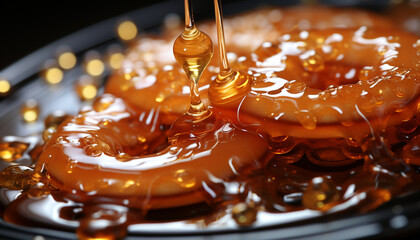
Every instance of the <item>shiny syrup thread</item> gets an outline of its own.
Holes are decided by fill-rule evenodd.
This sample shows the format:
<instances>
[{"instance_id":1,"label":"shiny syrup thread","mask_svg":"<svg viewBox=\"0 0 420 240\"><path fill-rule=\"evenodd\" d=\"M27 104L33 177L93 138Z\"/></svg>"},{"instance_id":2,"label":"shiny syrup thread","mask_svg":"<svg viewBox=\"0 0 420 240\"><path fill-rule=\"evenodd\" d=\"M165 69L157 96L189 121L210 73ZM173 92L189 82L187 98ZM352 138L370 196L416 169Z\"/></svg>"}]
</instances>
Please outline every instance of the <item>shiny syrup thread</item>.
<instances>
[{"instance_id":1,"label":"shiny syrup thread","mask_svg":"<svg viewBox=\"0 0 420 240\"><path fill-rule=\"evenodd\" d=\"M220 71L215 79L211 84L209 90L209 96L213 104L225 104L228 102L236 102L242 98L249 90L252 82L252 77L247 74L240 71L235 70L230 67L227 56L227 51L225 41L225 36L224 32L222 11L220 1L214 0L215 16L216 23L218 44L219 50Z\"/></svg>"},{"instance_id":2,"label":"shiny syrup thread","mask_svg":"<svg viewBox=\"0 0 420 240\"><path fill-rule=\"evenodd\" d=\"M360 30L305 30L283 35L280 42L262 43L253 54L238 58L232 69L245 69L254 79L250 90L234 92L233 97L220 100L220 92L209 97L214 107L205 107L206 96L199 94L198 84L203 66L199 61L207 58L209 51L200 52L198 48L178 57L187 71L190 91L184 112L180 111L176 119L157 108L142 108L109 94L103 95L73 118L57 113L46 120L43 136L46 146L37 146L21 138L4 138L0 146L3 170L0 174L2 186L2 213L5 221L25 225L70 230L76 229L80 239L107 239L124 238L130 225L132 232L144 232L152 222L175 229L179 226L225 225L231 221L240 226L266 226L319 216L323 212L333 213L343 210L365 212L373 209L395 196L419 189L415 184L418 175L411 172L406 163L413 169L418 163L418 115L416 111L418 100L418 73L409 67L416 52L408 46L410 42L416 51L416 39L409 35L383 37L390 33ZM374 46L377 52L370 52L379 64L353 65L340 65L334 61L347 61L348 39L366 48ZM122 74L124 87L118 87L126 98L139 82L147 79L140 70ZM354 109L339 108L338 95L356 98ZM303 101L302 95L321 103L322 109L318 112L308 108L310 101ZM226 50L219 50L221 59L220 73L230 68L226 60ZM53 215L39 211L39 205L54 207L61 214ZM369 86L370 92L360 90L360 95L348 90L353 83L356 89ZM219 11L220 20L216 28L223 31L219 4L215 1L216 19ZM177 67L166 68L164 76L170 77L177 73ZM152 97L153 102L165 104L165 99ZM194 27L192 18L186 18L187 26ZM144 54L144 58L153 63L153 55ZM355 118L344 118L348 112L356 113ZM190 46L196 46L200 38L193 38ZM296 77L293 72L303 72L302 77ZM147 71L153 72L153 65L147 65ZM219 46L226 46L219 35ZM266 16L278 16L274 10ZM408 64L404 66L393 58ZM258 132L263 138L257 136L252 132ZM167 125L175 121L171 129ZM361 132L350 131L356 128Z\"/></svg>"}]
</instances>

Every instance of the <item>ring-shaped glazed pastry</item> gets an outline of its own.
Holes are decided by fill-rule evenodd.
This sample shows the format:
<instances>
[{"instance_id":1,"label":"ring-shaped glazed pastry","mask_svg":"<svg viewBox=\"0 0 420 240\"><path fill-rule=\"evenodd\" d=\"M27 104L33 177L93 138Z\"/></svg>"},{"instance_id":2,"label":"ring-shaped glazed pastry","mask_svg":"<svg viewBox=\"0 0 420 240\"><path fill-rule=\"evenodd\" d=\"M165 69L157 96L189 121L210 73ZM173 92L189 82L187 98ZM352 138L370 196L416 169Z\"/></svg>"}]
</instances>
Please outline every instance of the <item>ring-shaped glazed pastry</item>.
<instances>
[{"instance_id":1,"label":"ring-shaped glazed pastry","mask_svg":"<svg viewBox=\"0 0 420 240\"><path fill-rule=\"evenodd\" d=\"M166 144L167 138L160 128L160 119L159 112L152 110L145 112L138 111L122 100L111 95L104 95L95 102L92 107L86 107L77 115L68 119L62 123L46 145L37 163L38 169L46 169L52 183L62 190L75 191L79 194L68 197L76 196L88 199L90 195L108 197L113 197L119 199L134 199L128 206L148 209L153 208L163 208L183 206L200 202L209 202L218 196L217 190L210 190L215 179L228 180L238 174L241 169L250 166L258 167L258 163L266 149L266 143L257 135L239 130L228 122L218 121L211 133L182 140L178 139Z\"/></svg>"},{"instance_id":2,"label":"ring-shaped glazed pastry","mask_svg":"<svg viewBox=\"0 0 420 240\"><path fill-rule=\"evenodd\" d=\"M280 43L264 43L253 55L252 59L245 60L242 64L252 71L257 78L252 87L250 94L243 99L238 110L233 107L232 112L241 124L249 125L273 136L292 136L302 138L331 138L350 137L359 139L376 130L397 124L410 119L416 115L419 101L419 65L420 57L417 53L418 41L416 36L401 32L389 33L362 27L356 30L344 29L302 31L284 35Z\"/></svg>"}]
</instances>

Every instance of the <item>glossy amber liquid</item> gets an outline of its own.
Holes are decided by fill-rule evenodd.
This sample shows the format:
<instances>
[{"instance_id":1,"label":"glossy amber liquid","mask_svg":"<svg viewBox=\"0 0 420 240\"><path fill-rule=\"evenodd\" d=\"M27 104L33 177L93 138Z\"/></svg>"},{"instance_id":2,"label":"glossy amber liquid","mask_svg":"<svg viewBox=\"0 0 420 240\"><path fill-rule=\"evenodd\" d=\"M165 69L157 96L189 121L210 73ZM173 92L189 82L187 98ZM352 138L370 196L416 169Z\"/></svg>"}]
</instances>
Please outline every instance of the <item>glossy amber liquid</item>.
<instances>
[{"instance_id":1,"label":"glossy amber liquid","mask_svg":"<svg viewBox=\"0 0 420 240\"><path fill-rule=\"evenodd\" d=\"M284 117L278 110L292 105L293 98L311 88L323 91L316 96L316 101L327 101L334 97L336 89L333 85L349 85L359 81L363 83L371 81L372 72L357 65L333 65L318 55L288 57L284 64L296 72L271 71L276 67L282 67L282 59L275 58L281 51L299 49L301 38L290 42L289 47L261 46L246 61L227 64L228 74L220 72L210 88L210 97L213 107L206 107L198 86L205 67L209 64L213 51L211 40L192 24L175 42L173 49L175 57L189 82L188 111L173 115L162 112L157 108L143 109L128 101L108 95L98 98L93 105L73 117L56 119L49 124L43 137L46 142L44 151L22 139L0 143L3 170L0 174L1 190L1 210L6 221L27 226L46 227L71 231L75 229L81 239L112 239L126 236L128 225L133 232L148 231L151 225L162 224L170 231L193 225L193 229L199 232L203 225L224 225L234 222L240 226L249 226L258 221L259 226L268 226L273 223L260 216L275 216L288 222L296 220L291 213L295 212L307 219L329 210L333 213L341 207L348 211L367 212L398 195L419 189L415 184L419 176L412 171L418 163L419 133L417 115L385 128L386 139L376 136L314 138L283 134L287 130L298 132L312 131L322 136L321 128L338 132L343 126L354 130L360 123L344 120L338 123L324 124L303 106L297 111L290 111L297 118L295 123L286 123L280 130L276 124ZM303 72L302 78L277 87L275 80L297 72ZM373 101L362 101L363 111L371 110L383 103L379 91ZM165 82L168 75L181 79L180 74L173 69L156 75L157 81ZM232 98L226 96L247 96L244 101L230 105ZM239 70L249 71L242 78L228 77L231 71L239 74ZM155 100L154 89L146 89L145 94L147 99ZM261 110L265 117L253 115L245 108ZM339 47L328 56L335 59L345 47ZM278 103L278 107L270 108L272 102ZM54 209L54 214L40 209ZM246 79L239 85L237 79ZM403 95L401 90L392 94ZM222 48L225 41L219 41ZM300 34L290 36L300 38Z\"/></svg>"}]
</instances>

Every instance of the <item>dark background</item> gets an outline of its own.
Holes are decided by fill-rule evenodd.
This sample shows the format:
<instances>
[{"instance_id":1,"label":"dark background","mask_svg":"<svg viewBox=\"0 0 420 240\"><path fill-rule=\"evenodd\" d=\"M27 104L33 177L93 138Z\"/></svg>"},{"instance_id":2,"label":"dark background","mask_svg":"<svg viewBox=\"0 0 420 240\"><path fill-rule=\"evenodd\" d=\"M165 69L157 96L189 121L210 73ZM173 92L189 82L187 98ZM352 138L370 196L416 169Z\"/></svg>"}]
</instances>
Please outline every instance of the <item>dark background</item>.
<instances>
[{"instance_id":1,"label":"dark background","mask_svg":"<svg viewBox=\"0 0 420 240\"><path fill-rule=\"evenodd\" d=\"M7 2L8 6L0 6L0 69L4 68L15 61L45 45L51 42L83 28L106 19L153 3L162 2L158 0L140 0L136 1L102 1L96 5L91 2L89 3L78 1L57 1L53 2L37 1L31 2L27 1Z\"/></svg>"},{"instance_id":2,"label":"dark background","mask_svg":"<svg viewBox=\"0 0 420 240\"><path fill-rule=\"evenodd\" d=\"M121 0L119 1L103 1L99 2L87 1L56 1L52 2L46 1L12 1L2 2L2 6L0 6L0 71L15 61L44 46L60 38L72 33L85 27L112 17L149 5L165 1L163 0L143 0L131 1ZM235 0L223 0L223 3L235 2ZM205 0L196 0L195 4L200 1ZM179 0L182 5L184 0ZM210 0L206 0L208 3L213 2Z\"/></svg>"},{"instance_id":3,"label":"dark background","mask_svg":"<svg viewBox=\"0 0 420 240\"><path fill-rule=\"evenodd\" d=\"M163 2L165 0L145 0L129 1L125 0L113 1L86 1L12 1L2 2L2 6L0 6L0 70L6 67L15 61L44 46L58 39L85 27L112 17L120 15L126 12L159 2ZM324 3L337 5L368 4L386 4L389 0L319 0ZM209 10L213 11L211 0L194 0L192 4L209 4ZM277 0L280 4L306 2L302 0ZM232 2L238 2L241 0L222 0L222 4L228 4ZM179 0L182 5L184 0ZM274 0L267 2L276 2Z\"/></svg>"},{"instance_id":4,"label":"dark background","mask_svg":"<svg viewBox=\"0 0 420 240\"><path fill-rule=\"evenodd\" d=\"M31 2L27 1L7 2L8 6L0 6L0 69L3 69L15 61L44 46L58 39L85 27L123 13L158 2L163 2L160 0L139 0L135 1L104 1L94 4L89 1L61 1L49 2L37 1Z\"/></svg>"}]
</instances>

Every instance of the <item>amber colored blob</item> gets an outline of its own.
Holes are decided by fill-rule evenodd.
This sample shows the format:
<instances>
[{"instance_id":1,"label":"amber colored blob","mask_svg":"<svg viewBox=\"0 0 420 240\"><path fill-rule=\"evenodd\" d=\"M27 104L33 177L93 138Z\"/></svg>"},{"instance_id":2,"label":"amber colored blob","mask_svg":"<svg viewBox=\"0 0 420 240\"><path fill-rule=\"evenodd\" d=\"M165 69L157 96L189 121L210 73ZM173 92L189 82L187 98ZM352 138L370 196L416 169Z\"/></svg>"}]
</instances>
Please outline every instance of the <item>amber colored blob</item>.
<instances>
[{"instance_id":1,"label":"amber colored blob","mask_svg":"<svg viewBox=\"0 0 420 240\"><path fill-rule=\"evenodd\" d=\"M35 184L41 180L42 176L40 173L27 166L18 165L8 167L1 172L0 173L0 180L1 186L9 189L18 190L22 190L30 186Z\"/></svg>"},{"instance_id":2,"label":"amber colored blob","mask_svg":"<svg viewBox=\"0 0 420 240\"><path fill-rule=\"evenodd\" d=\"M315 210L320 210L324 211L329 209L339 198L338 192L334 183L330 180L326 178L321 177L317 177L312 179L304 193L302 199L302 204L307 208Z\"/></svg>"},{"instance_id":3,"label":"amber colored blob","mask_svg":"<svg viewBox=\"0 0 420 240\"><path fill-rule=\"evenodd\" d=\"M206 108L200 99L198 88L198 82L204 70L210 61L213 54L213 45L211 39L204 33L200 31L194 25L191 27L186 27L184 31L175 41L173 49L175 57L178 63L184 70L191 82L190 97L191 102L188 114L195 116L206 114Z\"/></svg>"},{"instance_id":4,"label":"amber colored blob","mask_svg":"<svg viewBox=\"0 0 420 240\"><path fill-rule=\"evenodd\" d=\"M258 211L257 208L254 203L237 203L232 209L232 216L235 221L238 225L242 227L246 227L252 225L257 219L257 215Z\"/></svg>"},{"instance_id":5,"label":"amber colored blob","mask_svg":"<svg viewBox=\"0 0 420 240\"><path fill-rule=\"evenodd\" d=\"M112 209L103 208L105 209L96 209L91 211L93 212L88 212L80 222L80 226L78 228L76 232L79 239L84 240L114 240L121 239L126 236L127 230L125 225L127 220L127 213L118 211L118 208Z\"/></svg>"}]
</instances>

